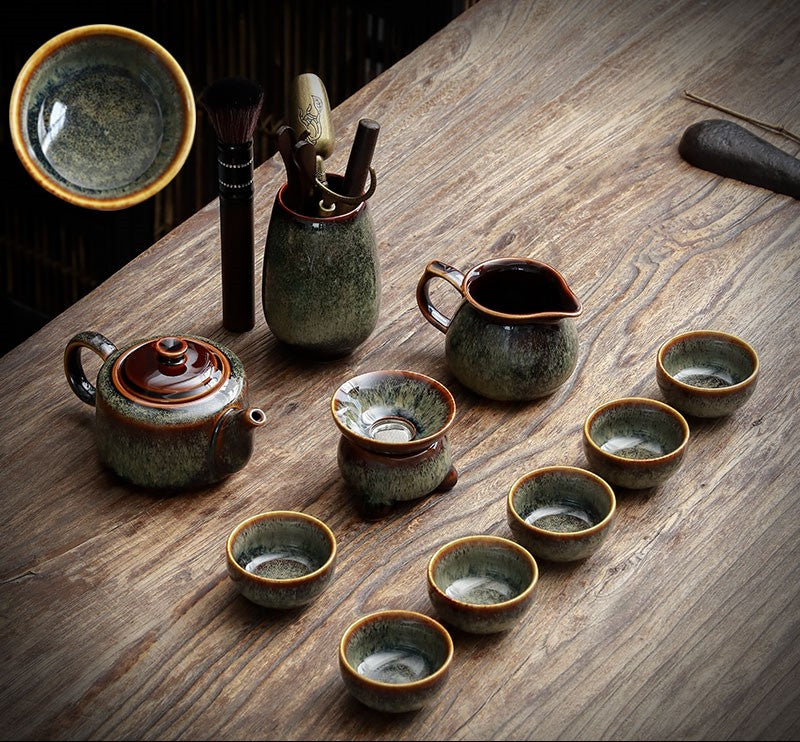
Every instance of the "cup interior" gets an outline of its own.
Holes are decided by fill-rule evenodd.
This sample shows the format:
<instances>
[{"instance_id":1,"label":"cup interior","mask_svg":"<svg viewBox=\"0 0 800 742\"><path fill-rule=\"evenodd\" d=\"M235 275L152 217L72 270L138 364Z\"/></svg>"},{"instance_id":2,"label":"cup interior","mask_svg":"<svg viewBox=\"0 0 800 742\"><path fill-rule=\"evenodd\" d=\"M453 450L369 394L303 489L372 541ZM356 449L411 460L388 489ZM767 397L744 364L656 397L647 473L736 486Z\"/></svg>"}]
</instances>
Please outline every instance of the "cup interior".
<instances>
[{"instance_id":1,"label":"cup interior","mask_svg":"<svg viewBox=\"0 0 800 742\"><path fill-rule=\"evenodd\" d=\"M24 165L40 183L57 195L79 205L100 208L121 208L149 196L173 177L191 149L195 126L193 94L184 74L173 58L153 40L132 30L114 26L97 25L75 28L56 37L36 51L20 73L12 97L12 129L15 146Z\"/></svg>"},{"instance_id":2,"label":"cup interior","mask_svg":"<svg viewBox=\"0 0 800 742\"><path fill-rule=\"evenodd\" d=\"M689 386L704 389L721 389L739 384L750 378L757 369L757 361L754 351L746 343L724 333L706 332L698 332L685 334L667 342L659 354L659 360L667 374L675 380Z\"/></svg>"},{"instance_id":3,"label":"cup interior","mask_svg":"<svg viewBox=\"0 0 800 742\"><path fill-rule=\"evenodd\" d=\"M586 427L589 438L602 451L609 455L626 459L641 460L655 459L668 455L682 446L688 438L688 427L676 411L654 400L626 399L610 403L596 410L590 417Z\"/></svg>"},{"instance_id":4,"label":"cup interior","mask_svg":"<svg viewBox=\"0 0 800 742\"><path fill-rule=\"evenodd\" d=\"M546 313L580 314L581 305L554 269L534 261L525 261L517 259L501 259L480 264L465 277L465 293L473 303L494 313L505 315L522 316Z\"/></svg>"},{"instance_id":5,"label":"cup interior","mask_svg":"<svg viewBox=\"0 0 800 742\"><path fill-rule=\"evenodd\" d=\"M519 547L497 537L472 538L468 537L450 543L438 551L431 560L429 574L433 583L440 591L453 600L463 603L478 605L500 604L513 600L531 588L538 578L537 567L531 557Z\"/></svg>"},{"instance_id":6,"label":"cup interior","mask_svg":"<svg viewBox=\"0 0 800 742\"><path fill-rule=\"evenodd\" d=\"M332 414L341 431L356 443L375 451L386 452L421 450L446 432L455 417L455 402L449 391L438 382L421 374L407 371L379 371L364 374L348 381L335 392L332 401Z\"/></svg>"},{"instance_id":7,"label":"cup interior","mask_svg":"<svg viewBox=\"0 0 800 742\"><path fill-rule=\"evenodd\" d=\"M520 519L533 528L554 533L579 533L593 528L604 522L615 510L615 500L610 487L588 472L552 468L536 471L520 479L513 488L510 499L511 506Z\"/></svg>"},{"instance_id":8,"label":"cup interior","mask_svg":"<svg viewBox=\"0 0 800 742\"><path fill-rule=\"evenodd\" d=\"M404 611L388 611L365 617L349 628L343 640L341 648L343 657L353 672L374 682L394 684L407 684L422 680L434 674L448 664L453 652L452 642L444 628L432 619Z\"/></svg>"},{"instance_id":9,"label":"cup interior","mask_svg":"<svg viewBox=\"0 0 800 742\"><path fill-rule=\"evenodd\" d=\"M329 530L316 520L302 514L276 513L257 516L241 525L234 533L230 541L230 553L236 563L245 571L256 577L271 580L286 580L302 578L312 574L325 566L335 553L335 543Z\"/></svg>"}]
</instances>

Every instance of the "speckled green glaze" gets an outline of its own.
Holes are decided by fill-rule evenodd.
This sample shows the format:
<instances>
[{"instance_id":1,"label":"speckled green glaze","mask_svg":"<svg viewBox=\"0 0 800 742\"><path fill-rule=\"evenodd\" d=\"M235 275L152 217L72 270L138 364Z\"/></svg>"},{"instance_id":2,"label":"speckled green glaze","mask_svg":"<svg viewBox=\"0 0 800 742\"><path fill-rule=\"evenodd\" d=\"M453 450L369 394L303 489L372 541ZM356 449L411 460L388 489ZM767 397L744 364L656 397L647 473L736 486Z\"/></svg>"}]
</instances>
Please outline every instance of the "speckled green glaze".
<instances>
[{"instance_id":1,"label":"speckled green glaze","mask_svg":"<svg viewBox=\"0 0 800 742\"><path fill-rule=\"evenodd\" d=\"M139 339L110 353L99 370L96 382L95 415L95 439L100 460L122 478L138 486L155 489L178 490L200 487L219 481L242 468L252 455L254 430L263 424L263 419L250 417L255 408L247 408L245 374L241 361L232 351L217 343L212 343L218 352L226 357L230 366L230 377L213 393L185 403L161 407L144 405L124 395L114 382L112 374L115 363L127 351L161 337ZM85 348L95 341L98 333L87 332L77 334L70 343L86 343ZM212 344L210 340L198 336L182 335L187 339Z\"/></svg>"},{"instance_id":2,"label":"speckled green glaze","mask_svg":"<svg viewBox=\"0 0 800 742\"><path fill-rule=\"evenodd\" d=\"M276 609L289 609L306 605L319 596L332 580L335 568L337 545L332 531L320 520L304 513L291 511L271 511L250 517L233 529L226 542L226 563L228 575L245 598L261 606Z\"/></svg>"},{"instance_id":3,"label":"speckled green glaze","mask_svg":"<svg viewBox=\"0 0 800 742\"><path fill-rule=\"evenodd\" d=\"M660 485L673 476L682 464L690 435L688 424L678 411L662 402L652 399L632 397L619 399L599 406L588 415L583 425L583 447L590 468L610 484L629 489L646 489Z\"/></svg>"},{"instance_id":4,"label":"speckled green glaze","mask_svg":"<svg viewBox=\"0 0 800 742\"><path fill-rule=\"evenodd\" d=\"M547 396L564 384L576 368L579 349L578 333L575 318L582 313L582 305L558 272L549 265L527 258L499 258L480 263L465 274L439 260L428 263L417 287L417 303L424 317L445 335L445 356L450 370L463 385L482 396L499 401L525 401ZM444 315L431 301L429 285L433 279L444 279L460 291L464 299L451 318Z\"/></svg>"},{"instance_id":5,"label":"speckled green glaze","mask_svg":"<svg viewBox=\"0 0 800 742\"><path fill-rule=\"evenodd\" d=\"M452 462L451 448L446 436L440 438L422 451L405 455L379 454L356 445L344 436L340 436L337 454L337 462L342 476L364 516L371 519L383 516L397 503L417 499L437 491L447 491L456 484L457 474Z\"/></svg>"},{"instance_id":6,"label":"speckled green glaze","mask_svg":"<svg viewBox=\"0 0 800 742\"><path fill-rule=\"evenodd\" d=\"M754 349L742 339L725 332L709 330L698 330L683 333L667 340L658 350L656 360L656 376L659 387L666 401L684 414L700 418L714 418L732 414L751 397L755 389L759 372L759 359Z\"/></svg>"},{"instance_id":7,"label":"speckled green glaze","mask_svg":"<svg viewBox=\"0 0 800 742\"><path fill-rule=\"evenodd\" d=\"M555 562L568 562L585 559L592 555L606 539L612 529L616 513L616 497L610 485L594 473L577 467L553 466L538 469L521 476L511 487L506 503L507 521L514 539L536 557Z\"/></svg>"},{"instance_id":8,"label":"speckled green glaze","mask_svg":"<svg viewBox=\"0 0 800 742\"><path fill-rule=\"evenodd\" d=\"M132 30L114 26L96 25L76 28L57 36L36 52L20 74L15 91L16 100L13 109L19 115L17 144L25 167L49 190L64 199L95 208L121 208L152 195L155 182L160 181L159 189L177 172L191 147L195 126L195 108L190 86L174 59L152 40Z\"/></svg>"},{"instance_id":9,"label":"speckled green glaze","mask_svg":"<svg viewBox=\"0 0 800 742\"><path fill-rule=\"evenodd\" d=\"M357 445L381 453L407 454L424 450L449 430L455 417L455 402L449 390L433 378L413 371L397 370L381 370L361 374L342 384L331 397L331 411L334 421L342 433ZM398 438L383 438L374 429L383 421L400 421L407 434Z\"/></svg>"},{"instance_id":10,"label":"speckled green glaze","mask_svg":"<svg viewBox=\"0 0 800 742\"><path fill-rule=\"evenodd\" d=\"M369 337L377 323L380 305L380 266L372 220L366 201L345 215L325 218L310 218L294 213L284 206L281 197L282 188L274 201L265 246L262 280L262 306L269 329L281 341L311 356L334 357L348 354ZM333 189L338 176L328 175Z\"/></svg>"},{"instance_id":11,"label":"speckled green glaze","mask_svg":"<svg viewBox=\"0 0 800 742\"><path fill-rule=\"evenodd\" d=\"M412 371L396 370L381 370L361 374L346 381L333 394L331 400L331 415L341 433L337 454L338 467L366 517L380 517L394 504L452 488L457 482L457 473L452 464L451 449L446 435L454 420L456 411L455 402L449 390L433 378Z\"/></svg>"},{"instance_id":12,"label":"speckled green glaze","mask_svg":"<svg viewBox=\"0 0 800 742\"><path fill-rule=\"evenodd\" d=\"M363 704L380 712L397 713L419 710L436 699L447 681L454 651L453 642L448 632L439 622L423 614L405 610L383 610L362 617L349 626L342 635L338 653L340 673L346 689Z\"/></svg>"},{"instance_id":13,"label":"speckled green glaze","mask_svg":"<svg viewBox=\"0 0 800 742\"><path fill-rule=\"evenodd\" d=\"M487 634L505 631L513 627L531 606L538 577L538 567L534 558L529 552L514 542L500 537L487 535L472 535L455 540L441 547L430 559L427 571L428 595L438 617L446 623L470 633Z\"/></svg>"},{"instance_id":14,"label":"speckled green glaze","mask_svg":"<svg viewBox=\"0 0 800 742\"><path fill-rule=\"evenodd\" d=\"M445 339L445 355L450 369L459 381L473 391L488 398L503 401L521 401L539 398L551 394L569 378L576 367L579 347L576 322L568 318L556 323L529 324L512 326L486 321L485 317L469 304L463 303L454 316Z\"/></svg>"}]
</instances>

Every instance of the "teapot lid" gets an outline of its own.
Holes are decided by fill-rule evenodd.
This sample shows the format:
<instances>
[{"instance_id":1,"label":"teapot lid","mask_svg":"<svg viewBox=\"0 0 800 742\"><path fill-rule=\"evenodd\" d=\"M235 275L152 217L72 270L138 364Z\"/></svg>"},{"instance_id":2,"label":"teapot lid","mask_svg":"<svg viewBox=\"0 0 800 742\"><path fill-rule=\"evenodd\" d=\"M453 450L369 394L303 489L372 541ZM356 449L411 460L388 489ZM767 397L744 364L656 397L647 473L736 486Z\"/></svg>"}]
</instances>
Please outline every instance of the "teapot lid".
<instances>
[{"instance_id":1,"label":"teapot lid","mask_svg":"<svg viewBox=\"0 0 800 742\"><path fill-rule=\"evenodd\" d=\"M196 338L187 338L168 336L146 341L127 350L115 361L111 374L114 385L125 396L138 403L160 407L184 403L210 395L230 378L230 364L226 356L213 346Z\"/></svg>"}]
</instances>

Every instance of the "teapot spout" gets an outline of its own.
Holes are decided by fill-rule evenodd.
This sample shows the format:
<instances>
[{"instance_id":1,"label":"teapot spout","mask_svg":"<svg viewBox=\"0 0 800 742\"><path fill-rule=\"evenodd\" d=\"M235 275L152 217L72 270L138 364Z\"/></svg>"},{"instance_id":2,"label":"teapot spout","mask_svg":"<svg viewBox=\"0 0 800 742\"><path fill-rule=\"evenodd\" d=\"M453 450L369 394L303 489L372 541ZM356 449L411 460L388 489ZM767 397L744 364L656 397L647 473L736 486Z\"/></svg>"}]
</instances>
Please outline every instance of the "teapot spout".
<instances>
[{"instance_id":1,"label":"teapot spout","mask_svg":"<svg viewBox=\"0 0 800 742\"><path fill-rule=\"evenodd\" d=\"M228 408L219 416L211 438L209 454L210 464L214 479L221 479L243 468L251 456L253 447L253 431L265 424L267 415L260 408L249 407L247 408Z\"/></svg>"},{"instance_id":2,"label":"teapot spout","mask_svg":"<svg viewBox=\"0 0 800 742\"><path fill-rule=\"evenodd\" d=\"M250 428L258 428L265 424L266 420L266 414L259 408L255 407L251 407L239 412L238 417L245 429Z\"/></svg>"}]
</instances>

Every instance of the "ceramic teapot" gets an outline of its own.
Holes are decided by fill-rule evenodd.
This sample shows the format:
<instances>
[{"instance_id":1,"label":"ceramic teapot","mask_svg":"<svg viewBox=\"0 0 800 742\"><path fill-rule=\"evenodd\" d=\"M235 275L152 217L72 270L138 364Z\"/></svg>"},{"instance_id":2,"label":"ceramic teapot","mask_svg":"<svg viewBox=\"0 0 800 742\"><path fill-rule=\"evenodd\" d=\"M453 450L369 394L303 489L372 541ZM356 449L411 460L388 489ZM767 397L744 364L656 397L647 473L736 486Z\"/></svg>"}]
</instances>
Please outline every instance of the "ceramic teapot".
<instances>
[{"instance_id":1,"label":"ceramic teapot","mask_svg":"<svg viewBox=\"0 0 800 742\"><path fill-rule=\"evenodd\" d=\"M241 469L252 455L252 432L264 424L266 417L262 409L246 406L246 382L242 363L230 350L205 338L190 336L158 336L138 341L119 349L99 332L87 331L75 335L67 344L64 354L64 369L69 384L79 399L96 408L95 433L100 460L128 482L147 488L178 489L198 487L216 482ZM104 360L94 386L87 378L80 358L83 347L92 350Z\"/></svg>"}]
</instances>

